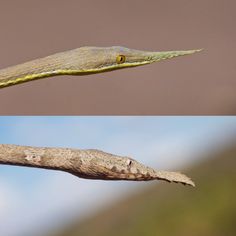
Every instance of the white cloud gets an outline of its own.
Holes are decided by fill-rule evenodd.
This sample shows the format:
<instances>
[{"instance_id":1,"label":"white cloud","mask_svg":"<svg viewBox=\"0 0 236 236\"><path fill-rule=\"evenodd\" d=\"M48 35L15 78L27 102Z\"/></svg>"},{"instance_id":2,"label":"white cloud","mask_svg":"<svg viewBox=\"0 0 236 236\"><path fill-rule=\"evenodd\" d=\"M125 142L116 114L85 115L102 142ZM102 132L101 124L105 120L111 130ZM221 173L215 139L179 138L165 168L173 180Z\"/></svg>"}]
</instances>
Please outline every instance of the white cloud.
<instances>
[{"instance_id":1,"label":"white cloud","mask_svg":"<svg viewBox=\"0 0 236 236\"><path fill-rule=\"evenodd\" d=\"M16 218L14 217L20 217L19 213L18 215L18 210L22 213L21 205L22 201L22 197L18 188L14 186L13 186L5 179L0 176L1 180L0 185L0 229L0 235L11 235L12 227L14 224Z\"/></svg>"}]
</instances>

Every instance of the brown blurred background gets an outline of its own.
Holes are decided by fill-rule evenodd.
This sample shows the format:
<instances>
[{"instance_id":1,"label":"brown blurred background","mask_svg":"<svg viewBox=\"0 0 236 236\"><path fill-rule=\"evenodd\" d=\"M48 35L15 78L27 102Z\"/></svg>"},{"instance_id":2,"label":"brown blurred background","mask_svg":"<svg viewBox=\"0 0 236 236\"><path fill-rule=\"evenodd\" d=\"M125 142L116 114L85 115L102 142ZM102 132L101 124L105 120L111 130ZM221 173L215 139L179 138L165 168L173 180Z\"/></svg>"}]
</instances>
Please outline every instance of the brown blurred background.
<instances>
[{"instance_id":1,"label":"brown blurred background","mask_svg":"<svg viewBox=\"0 0 236 236\"><path fill-rule=\"evenodd\" d=\"M122 0L116 1L107 0L93 1L70 0L66 1L53 0L49 1L34 1L30 0L12 1L1 0L0 11L0 23L1 33L0 50L1 54L0 68L20 63L57 52L75 48L86 45L91 46L105 46L120 45L136 49L147 50L170 50L204 48L203 52L190 56L183 57L142 67L80 77L65 76L45 79L7 88L0 90L0 115L95 115L123 115L192 114L236 114L236 71L235 62L236 48L235 11L236 3L232 0L225 1L221 0L196 1L182 0L177 1L163 0L154 0L142 1L134 0L126 1Z\"/></svg>"}]
</instances>

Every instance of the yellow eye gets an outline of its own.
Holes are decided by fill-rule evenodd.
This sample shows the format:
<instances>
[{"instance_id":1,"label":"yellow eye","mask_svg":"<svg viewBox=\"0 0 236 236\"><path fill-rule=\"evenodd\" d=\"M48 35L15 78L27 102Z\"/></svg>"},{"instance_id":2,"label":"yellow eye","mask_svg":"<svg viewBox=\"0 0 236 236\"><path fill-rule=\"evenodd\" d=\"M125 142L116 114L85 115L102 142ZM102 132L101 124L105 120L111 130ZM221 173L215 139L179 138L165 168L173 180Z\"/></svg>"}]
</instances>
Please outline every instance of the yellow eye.
<instances>
[{"instance_id":1,"label":"yellow eye","mask_svg":"<svg viewBox=\"0 0 236 236\"><path fill-rule=\"evenodd\" d=\"M120 64L124 63L126 58L125 57L124 55L118 55L116 59L116 61L119 65Z\"/></svg>"}]
</instances>

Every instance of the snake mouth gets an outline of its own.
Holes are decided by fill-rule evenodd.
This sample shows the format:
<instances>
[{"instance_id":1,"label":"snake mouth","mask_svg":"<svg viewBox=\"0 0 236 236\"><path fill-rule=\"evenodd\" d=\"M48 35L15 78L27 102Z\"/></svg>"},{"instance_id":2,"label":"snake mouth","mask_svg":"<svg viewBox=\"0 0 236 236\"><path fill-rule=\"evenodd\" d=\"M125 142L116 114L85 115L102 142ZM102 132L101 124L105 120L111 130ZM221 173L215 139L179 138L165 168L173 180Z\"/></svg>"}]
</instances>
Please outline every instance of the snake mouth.
<instances>
[{"instance_id":1,"label":"snake mouth","mask_svg":"<svg viewBox=\"0 0 236 236\"><path fill-rule=\"evenodd\" d=\"M155 171L149 167L147 167L138 162L133 159L129 158L126 162L127 166L124 168L122 168L120 169L115 166L114 166L109 170L107 171L109 172L108 174L109 178L113 179L122 180L142 181L154 179L155 177Z\"/></svg>"}]
</instances>

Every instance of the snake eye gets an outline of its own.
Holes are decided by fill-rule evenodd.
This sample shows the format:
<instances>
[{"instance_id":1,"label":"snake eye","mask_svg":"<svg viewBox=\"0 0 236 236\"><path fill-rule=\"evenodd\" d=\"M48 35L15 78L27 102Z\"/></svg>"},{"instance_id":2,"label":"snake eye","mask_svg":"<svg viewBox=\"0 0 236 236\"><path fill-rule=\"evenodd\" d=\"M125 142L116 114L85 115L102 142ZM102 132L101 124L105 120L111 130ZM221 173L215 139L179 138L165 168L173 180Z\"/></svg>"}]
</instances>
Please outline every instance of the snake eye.
<instances>
[{"instance_id":1,"label":"snake eye","mask_svg":"<svg viewBox=\"0 0 236 236\"><path fill-rule=\"evenodd\" d=\"M126 58L125 57L124 55L118 55L116 59L116 61L119 65L120 64L124 63Z\"/></svg>"},{"instance_id":2,"label":"snake eye","mask_svg":"<svg viewBox=\"0 0 236 236\"><path fill-rule=\"evenodd\" d=\"M127 163L128 167L130 167L132 163L133 162L129 159L128 158Z\"/></svg>"}]
</instances>

